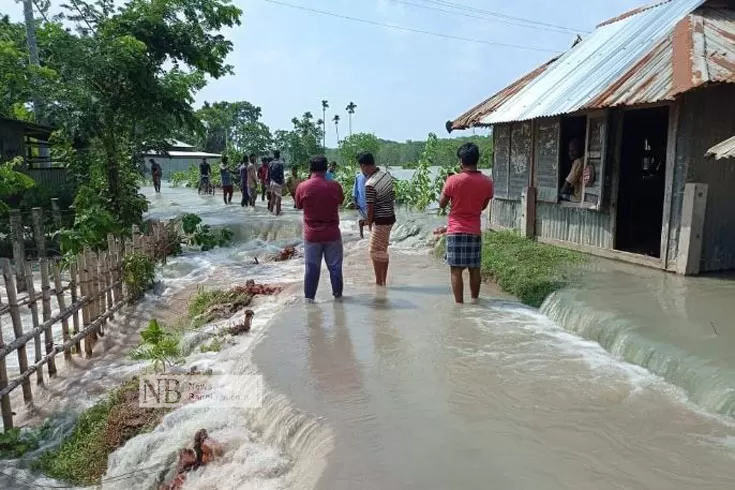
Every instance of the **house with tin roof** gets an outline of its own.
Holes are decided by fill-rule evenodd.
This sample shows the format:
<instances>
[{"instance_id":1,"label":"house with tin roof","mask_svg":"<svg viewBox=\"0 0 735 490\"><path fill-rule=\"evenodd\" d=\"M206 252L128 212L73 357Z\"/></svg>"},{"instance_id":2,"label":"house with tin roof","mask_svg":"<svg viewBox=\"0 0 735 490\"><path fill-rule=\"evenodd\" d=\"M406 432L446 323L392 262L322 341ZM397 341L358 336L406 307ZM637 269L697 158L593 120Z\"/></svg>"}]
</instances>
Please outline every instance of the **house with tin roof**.
<instances>
[{"instance_id":1,"label":"house with tin roof","mask_svg":"<svg viewBox=\"0 0 735 490\"><path fill-rule=\"evenodd\" d=\"M447 124L448 131L492 126L495 149L493 174L496 192L490 215L491 228L514 228L540 241L598 255L685 274L735 269L735 159L709 159L707 150L735 134L735 0L669 0L638 9L601 23L591 35Z\"/></svg>"},{"instance_id":2,"label":"house with tin roof","mask_svg":"<svg viewBox=\"0 0 735 490\"><path fill-rule=\"evenodd\" d=\"M167 142L170 147L169 151L160 151L150 150L143 155L148 170L150 170L149 160L154 159L161 165L162 171L162 179L169 180L174 172L184 172L188 170L193 166L197 167L202 160L207 159L212 164L221 159L222 154L200 151L192 145L176 140L171 140Z\"/></svg>"}]
</instances>

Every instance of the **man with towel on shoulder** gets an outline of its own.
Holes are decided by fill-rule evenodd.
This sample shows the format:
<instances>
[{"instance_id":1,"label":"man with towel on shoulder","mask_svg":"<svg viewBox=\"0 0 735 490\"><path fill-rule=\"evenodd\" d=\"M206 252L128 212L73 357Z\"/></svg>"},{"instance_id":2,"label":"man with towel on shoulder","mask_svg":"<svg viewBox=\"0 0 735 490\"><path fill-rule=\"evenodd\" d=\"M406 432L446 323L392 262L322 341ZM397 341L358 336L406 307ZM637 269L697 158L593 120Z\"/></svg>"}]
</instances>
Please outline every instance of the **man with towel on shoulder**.
<instances>
[{"instance_id":1,"label":"man with towel on shoulder","mask_svg":"<svg viewBox=\"0 0 735 490\"><path fill-rule=\"evenodd\" d=\"M394 209L395 197L393 183L393 176L376 166L373 155L368 152L362 152L357 157L362 173L366 176L365 189L365 199L367 207L367 216L366 223L371 233L369 245L369 251L375 273L377 286L386 286L389 263L388 249L391 230L396 221Z\"/></svg>"}]
</instances>

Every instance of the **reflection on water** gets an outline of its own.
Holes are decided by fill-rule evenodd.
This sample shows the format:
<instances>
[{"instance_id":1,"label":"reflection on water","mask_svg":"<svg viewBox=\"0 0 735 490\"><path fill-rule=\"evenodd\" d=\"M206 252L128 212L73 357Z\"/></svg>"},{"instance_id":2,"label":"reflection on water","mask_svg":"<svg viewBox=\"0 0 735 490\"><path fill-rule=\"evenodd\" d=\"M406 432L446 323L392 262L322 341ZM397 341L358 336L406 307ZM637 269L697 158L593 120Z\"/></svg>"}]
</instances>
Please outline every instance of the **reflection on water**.
<instances>
[{"instance_id":1,"label":"reflection on water","mask_svg":"<svg viewBox=\"0 0 735 490\"><path fill-rule=\"evenodd\" d=\"M371 274L367 264L353 267L357 291L342 303L322 302L307 308L295 305L276 320L255 352L255 360L275 389L288 393L299 410L322 414L335 433L335 446L317 489L483 488L526 489L657 489L726 488L735 476L731 454L722 442L735 435L735 425L702 413L688 403L681 392L641 369L615 360L598 345L569 334L535 311L504 300L486 298L480 305L456 307L451 301L447 273L428 257L396 253L392 261L395 276L384 297L362 280ZM300 379L313 379L312 383L293 383Z\"/></svg>"}]
</instances>

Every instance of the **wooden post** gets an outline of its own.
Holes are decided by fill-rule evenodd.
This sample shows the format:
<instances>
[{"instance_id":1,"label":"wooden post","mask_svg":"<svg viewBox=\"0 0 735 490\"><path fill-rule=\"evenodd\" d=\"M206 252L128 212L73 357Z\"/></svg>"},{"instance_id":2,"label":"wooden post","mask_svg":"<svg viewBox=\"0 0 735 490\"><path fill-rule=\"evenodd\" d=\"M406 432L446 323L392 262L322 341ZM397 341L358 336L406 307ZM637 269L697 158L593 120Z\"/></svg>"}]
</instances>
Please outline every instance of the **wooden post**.
<instances>
[{"instance_id":1,"label":"wooden post","mask_svg":"<svg viewBox=\"0 0 735 490\"><path fill-rule=\"evenodd\" d=\"M79 297L77 293L79 285L79 281L78 266L76 262L72 262L70 266L70 273L71 279L70 283L71 299L71 304L76 304ZM78 334L80 330L79 327L79 311L74 313L72 318L73 322L73 331L74 335ZM75 351L77 355L81 355L81 343L77 342L75 346Z\"/></svg>"},{"instance_id":2,"label":"wooden post","mask_svg":"<svg viewBox=\"0 0 735 490\"><path fill-rule=\"evenodd\" d=\"M43 320L45 324L51 317L50 284L50 280L49 263L47 258L43 257L40 262L42 283L42 292ZM47 355L51 354L54 346L52 326L48 326L44 331L44 335L45 351ZM49 376L55 376L57 372L54 356L50 356L48 360L48 366Z\"/></svg>"},{"instance_id":3,"label":"wooden post","mask_svg":"<svg viewBox=\"0 0 735 490\"><path fill-rule=\"evenodd\" d=\"M529 186L522 195L521 200L522 209L520 230L526 238L533 238L535 234L536 206L536 188Z\"/></svg>"},{"instance_id":4,"label":"wooden post","mask_svg":"<svg viewBox=\"0 0 735 490\"><path fill-rule=\"evenodd\" d=\"M116 290L115 295L116 303L124 300L123 277L123 270L124 244L122 239L115 239L115 270Z\"/></svg>"},{"instance_id":5,"label":"wooden post","mask_svg":"<svg viewBox=\"0 0 735 490\"><path fill-rule=\"evenodd\" d=\"M23 336L23 331L18 302L17 293L13 271L9 260L5 259L0 259L6 288L15 338L19 338ZM28 371L28 364L26 348L25 344L17 348L17 354L20 374ZM30 380L26 378L22 383L24 402L31 403L33 399Z\"/></svg>"},{"instance_id":6,"label":"wooden post","mask_svg":"<svg viewBox=\"0 0 735 490\"><path fill-rule=\"evenodd\" d=\"M699 274L700 270L704 223L706 214L706 207L708 192L708 185L701 183L687 183L684 192L679 243L679 251L677 261L677 274L694 275Z\"/></svg>"},{"instance_id":7,"label":"wooden post","mask_svg":"<svg viewBox=\"0 0 735 490\"><path fill-rule=\"evenodd\" d=\"M61 267L59 261L55 261L53 267L54 282L59 310L63 312L66 308L66 304L61 276ZM70 338L68 319L64 318L62 321L62 339L65 344ZM71 361L72 358L71 349L64 349L64 357L66 361ZM74 316L76 319L76 314Z\"/></svg>"},{"instance_id":8,"label":"wooden post","mask_svg":"<svg viewBox=\"0 0 735 490\"><path fill-rule=\"evenodd\" d=\"M77 257L79 276L81 298L86 299L89 294L87 279L88 275L87 270L87 262L85 252L80 252ZM90 304L86 303L82 308L82 330L85 330L90 323ZM85 357L91 358L93 353L90 335L84 336L84 347Z\"/></svg>"},{"instance_id":9,"label":"wooden post","mask_svg":"<svg viewBox=\"0 0 735 490\"><path fill-rule=\"evenodd\" d=\"M61 230L62 226L62 219L61 212L59 204L59 198L52 198L51 203L52 215L55 228L54 232Z\"/></svg>"},{"instance_id":10,"label":"wooden post","mask_svg":"<svg viewBox=\"0 0 735 490\"><path fill-rule=\"evenodd\" d=\"M44 231L43 224L43 212L41 208L36 207L32 209L32 216L33 230L37 248L38 257L46 257L46 248Z\"/></svg>"},{"instance_id":11,"label":"wooden post","mask_svg":"<svg viewBox=\"0 0 735 490\"><path fill-rule=\"evenodd\" d=\"M26 291L26 286L24 265L25 263L25 245L24 230L20 210L10 210L10 220L13 254L13 259L17 281L17 285L18 291Z\"/></svg>"},{"instance_id":12,"label":"wooden post","mask_svg":"<svg viewBox=\"0 0 735 490\"><path fill-rule=\"evenodd\" d=\"M3 426L4 431L7 431L13 428L13 416L9 393L0 398L0 413L2 414ZM5 389L8 385L8 378L6 361L6 357L0 357L0 390ZM2 332L2 325L0 321L0 349L4 349L5 345ZM0 306L2 306L2 299L0 296Z\"/></svg>"},{"instance_id":13,"label":"wooden post","mask_svg":"<svg viewBox=\"0 0 735 490\"><path fill-rule=\"evenodd\" d=\"M35 285L34 283L32 269L30 262L26 262L25 267L25 271L29 304L29 309L31 310L32 324L32 328L35 330L40 324L37 303L39 299L36 295ZM43 348L42 347L40 333L36 333L34 336L34 363L38 363L42 357ZM42 367L36 371L37 385L42 385L44 384Z\"/></svg>"},{"instance_id":14,"label":"wooden post","mask_svg":"<svg viewBox=\"0 0 735 490\"><path fill-rule=\"evenodd\" d=\"M87 259L87 265L88 277L87 275L88 293L91 299L90 308L90 321L94 322L100 317L99 306L99 300L97 288L97 267L96 254L88 250L86 253ZM93 329L90 333L90 338L92 342L92 346L96 345L97 339L97 329Z\"/></svg>"}]
</instances>

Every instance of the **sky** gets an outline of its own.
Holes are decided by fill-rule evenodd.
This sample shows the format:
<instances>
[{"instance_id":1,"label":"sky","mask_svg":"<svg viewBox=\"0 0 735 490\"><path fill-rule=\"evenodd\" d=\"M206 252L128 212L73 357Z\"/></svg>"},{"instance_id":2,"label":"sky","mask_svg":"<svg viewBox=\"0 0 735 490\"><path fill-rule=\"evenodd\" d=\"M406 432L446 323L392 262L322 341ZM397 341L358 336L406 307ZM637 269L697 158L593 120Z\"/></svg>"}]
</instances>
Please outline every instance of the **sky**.
<instances>
[{"instance_id":1,"label":"sky","mask_svg":"<svg viewBox=\"0 0 735 490\"><path fill-rule=\"evenodd\" d=\"M289 129L291 118L308 111L321 118L321 99L329 100L328 121L336 114L340 114L340 138L348 132L348 117L344 108L351 100L357 105L352 124L352 132L371 132L382 138L400 141L424 139L429 132L446 137L445 124L542 63L570 47L578 34L584 37L600 22L650 2L643 0L405 0L232 0L243 10L242 25L223 33L235 46L227 61L234 67L235 74L210 82L196 97L197 103L246 100L262 108L264 122L274 129ZM473 42L393 29L298 9L284 4L380 23L478 41ZM0 0L2 7L14 20L22 21L22 7L8 0ZM529 28L506 16L570 28L562 32L536 24ZM335 127L330 122L327 126L327 146L336 146ZM468 135L470 131L452 133L456 136ZM488 16L485 12L492 12L506 17ZM62 0L52 0L52 5L59 5Z\"/></svg>"}]
</instances>

